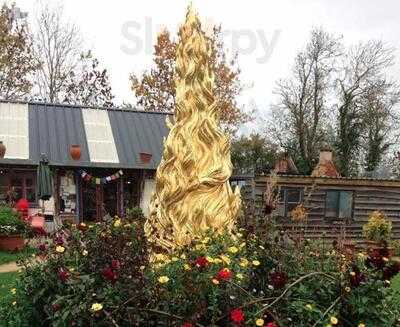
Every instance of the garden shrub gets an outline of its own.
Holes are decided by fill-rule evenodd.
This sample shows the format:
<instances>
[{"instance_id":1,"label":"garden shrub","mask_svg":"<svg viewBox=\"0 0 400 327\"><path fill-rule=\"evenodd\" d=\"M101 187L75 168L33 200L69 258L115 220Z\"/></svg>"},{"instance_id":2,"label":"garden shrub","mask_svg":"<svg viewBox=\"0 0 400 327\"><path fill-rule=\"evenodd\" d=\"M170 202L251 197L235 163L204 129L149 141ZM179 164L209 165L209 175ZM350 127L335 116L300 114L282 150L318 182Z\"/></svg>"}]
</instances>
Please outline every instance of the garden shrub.
<instances>
[{"instance_id":1,"label":"garden shrub","mask_svg":"<svg viewBox=\"0 0 400 327\"><path fill-rule=\"evenodd\" d=\"M146 244L141 225L117 219L110 222L99 223L92 226L81 224L64 229L55 236L53 241L38 246L43 260L39 262L25 262L25 269L17 283L15 291L5 298L0 310L0 320L7 321L7 326L237 326L297 327L314 326L396 326L396 320L400 315L389 280L398 272L399 267L388 261L384 254L372 258L362 253L345 254L325 241L313 242L300 238L293 240L273 231L264 239L242 230L233 234L219 235L206 234L189 245L170 254L162 253L152 255L149 265Z\"/></svg>"},{"instance_id":2,"label":"garden shrub","mask_svg":"<svg viewBox=\"0 0 400 327\"><path fill-rule=\"evenodd\" d=\"M27 224L22 220L17 212L10 207L6 205L2 204L0 207L0 235L25 235L29 229Z\"/></svg>"}]
</instances>

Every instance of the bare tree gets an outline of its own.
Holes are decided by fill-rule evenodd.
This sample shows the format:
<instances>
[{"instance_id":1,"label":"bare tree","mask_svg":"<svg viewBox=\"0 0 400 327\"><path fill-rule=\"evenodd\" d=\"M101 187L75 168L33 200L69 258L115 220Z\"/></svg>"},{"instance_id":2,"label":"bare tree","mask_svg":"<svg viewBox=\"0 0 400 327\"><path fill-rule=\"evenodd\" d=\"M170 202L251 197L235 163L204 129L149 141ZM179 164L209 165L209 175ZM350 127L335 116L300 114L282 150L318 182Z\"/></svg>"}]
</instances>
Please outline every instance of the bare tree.
<instances>
[{"instance_id":1,"label":"bare tree","mask_svg":"<svg viewBox=\"0 0 400 327\"><path fill-rule=\"evenodd\" d=\"M47 4L42 4L36 18L37 30L34 36L34 51L36 59L40 66L36 77L36 81L38 88L38 95L41 100L52 103L59 102L63 99L67 84L68 78L75 68L80 58L81 50L81 37L78 28L73 24L64 21L62 7L51 7Z\"/></svg>"},{"instance_id":2,"label":"bare tree","mask_svg":"<svg viewBox=\"0 0 400 327\"><path fill-rule=\"evenodd\" d=\"M292 154L300 170L304 173L309 173L315 164L320 145L325 138L324 123L327 113L327 98L330 88L332 73L335 69L336 60L341 54L341 47L340 39L319 28L314 28L311 33L311 37L305 49L297 54L291 78L278 81L276 91L279 98L279 103L273 107L273 118L276 128L271 131L276 135L280 135L281 145Z\"/></svg>"},{"instance_id":3,"label":"bare tree","mask_svg":"<svg viewBox=\"0 0 400 327\"><path fill-rule=\"evenodd\" d=\"M369 42L359 44L350 48L344 58L340 76L337 79L336 87L338 99L337 110L337 132L335 144L339 167L341 172L345 177L357 173L357 166L362 148L362 136L365 130L367 120L366 117L371 117L371 109L377 109L382 105L376 106L371 106L372 101L377 100L373 94L378 95L381 103L386 102L385 97L389 94L385 75L386 69L393 64L393 49L386 47L382 41L367 41Z\"/></svg>"}]
</instances>

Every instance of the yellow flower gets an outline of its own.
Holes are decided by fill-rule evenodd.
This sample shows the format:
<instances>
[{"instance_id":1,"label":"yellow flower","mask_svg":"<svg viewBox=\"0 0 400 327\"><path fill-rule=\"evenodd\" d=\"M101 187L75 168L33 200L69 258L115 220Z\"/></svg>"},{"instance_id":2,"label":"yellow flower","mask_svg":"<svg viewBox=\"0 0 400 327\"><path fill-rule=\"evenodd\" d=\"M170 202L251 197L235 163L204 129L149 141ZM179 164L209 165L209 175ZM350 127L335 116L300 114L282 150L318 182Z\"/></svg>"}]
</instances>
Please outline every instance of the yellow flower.
<instances>
[{"instance_id":1,"label":"yellow flower","mask_svg":"<svg viewBox=\"0 0 400 327\"><path fill-rule=\"evenodd\" d=\"M206 237L201 241L203 244L207 244L210 240L210 238L209 237Z\"/></svg>"},{"instance_id":2,"label":"yellow flower","mask_svg":"<svg viewBox=\"0 0 400 327\"><path fill-rule=\"evenodd\" d=\"M230 247L229 246L228 251L234 254L238 252L238 248L234 246Z\"/></svg>"},{"instance_id":3,"label":"yellow flower","mask_svg":"<svg viewBox=\"0 0 400 327\"><path fill-rule=\"evenodd\" d=\"M360 252L357 254L358 258L363 259L367 258L366 257L366 255L364 253Z\"/></svg>"},{"instance_id":4,"label":"yellow flower","mask_svg":"<svg viewBox=\"0 0 400 327\"><path fill-rule=\"evenodd\" d=\"M228 255L220 255L220 257L225 264L229 265L231 262L231 261Z\"/></svg>"},{"instance_id":5,"label":"yellow flower","mask_svg":"<svg viewBox=\"0 0 400 327\"><path fill-rule=\"evenodd\" d=\"M259 266L260 265L260 261L256 260L253 260L252 263L254 266Z\"/></svg>"},{"instance_id":6,"label":"yellow flower","mask_svg":"<svg viewBox=\"0 0 400 327\"><path fill-rule=\"evenodd\" d=\"M243 274L239 273L235 275L237 276L236 277L241 280L242 278L243 280Z\"/></svg>"},{"instance_id":7,"label":"yellow flower","mask_svg":"<svg viewBox=\"0 0 400 327\"><path fill-rule=\"evenodd\" d=\"M159 253L160 254L155 254L155 257L157 261L161 261L164 262L168 260L168 256L167 256L163 254Z\"/></svg>"},{"instance_id":8,"label":"yellow flower","mask_svg":"<svg viewBox=\"0 0 400 327\"><path fill-rule=\"evenodd\" d=\"M177 257L173 257L170 259L174 262L178 261L180 259Z\"/></svg>"},{"instance_id":9,"label":"yellow flower","mask_svg":"<svg viewBox=\"0 0 400 327\"><path fill-rule=\"evenodd\" d=\"M161 276L158 278L158 282L162 284L164 284L168 282L169 280L170 279L166 276Z\"/></svg>"},{"instance_id":10,"label":"yellow flower","mask_svg":"<svg viewBox=\"0 0 400 327\"><path fill-rule=\"evenodd\" d=\"M186 259L186 255L185 254L181 254L180 258L182 259Z\"/></svg>"},{"instance_id":11,"label":"yellow flower","mask_svg":"<svg viewBox=\"0 0 400 327\"><path fill-rule=\"evenodd\" d=\"M88 252L87 250L83 250L82 254L83 256L87 256Z\"/></svg>"},{"instance_id":12,"label":"yellow flower","mask_svg":"<svg viewBox=\"0 0 400 327\"><path fill-rule=\"evenodd\" d=\"M91 307L91 310L95 312L99 311L103 309L103 305L100 303L93 303Z\"/></svg>"},{"instance_id":13,"label":"yellow flower","mask_svg":"<svg viewBox=\"0 0 400 327\"><path fill-rule=\"evenodd\" d=\"M117 218L119 219L116 219L113 225L115 226L113 227L120 227L121 225L121 219Z\"/></svg>"},{"instance_id":14,"label":"yellow flower","mask_svg":"<svg viewBox=\"0 0 400 327\"><path fill-rule=\"evenodd\" d=\"M16 290L17 289L13 288L9 291L13 294L16 294Z\"/></svg>"},{"instance_id":15,"label":"yellow flower","mask_svg":"<svg viewBox=\"0 0 400 327\"><path fill-rule=\"evenodd\" d=\"M242 258L240 264L241 267L247 267L249 262L248 261L246 258Z\"/></svg>"},{"instance_id":16,"label":"yellow flower","mask_svg":"<svg viewBox=\"0 0 400 327\"><path fill-rule=\"evenodd\" d=\"M220 258L214 258L213 261L213 263L219 264L223 262L222 261Z\"/></svg>"},{"instance_id":17,"label":"yellow flower","mask_svg":"<svg viewBox=\"0 0 400 327\"><path fill-rule=\"evenodd\" d=\"M311 304L307 304L305 307L307 308L305 309L312 310L313 308Z\"/></svg>"},{"instance_id":18,"label":"yellow flower","mask_svg":"<svg viewBox=\"0 0 400 327\"><path fill-rule=\"evenodd\" d=\"M351 272L350 273L351 276L355 276L357 274L353 271Z\"/></svg>"},{"instance_id":19,"label":"yellow flower","mask_svg":"<svg viewBox=\"0 0 400 327\"><path fill-rule=\"evenodd\" d=\"M218 285L220 283L218 279L214 278L213 277L212 282L213 284Z\"/></svg>"},{"instance_id":20,"label":"yellow flower","mask_svg":"<svg viewBox=\"0 0 400 327\"><path fill-rule=\"evenodd\" d=\"M209 263L213 263L214 262L214 258L213 258L209 256L204 257L206 258L206 259Z\"/></svg>"},{"instance_id":21,"label":"yellow flower","mask_svg":"<svg viewBox=\"0 0 400 327\"><path fill-rule=\"evenodd\" d=\"M357 326L360 327L365 327L367 326L363 323L361 323Z\"/></svg>"},{"instance_id":22,"label":"yellow flower","mask_svg":"<svg viewBox=\"0 0 400 327\"><path fill-rule=\"evenodd\" d=\"M184 269L188 271L192 269L191 268L189 264L184 264Z\"/></svg>"},{"instance_id":23,"label":"yellow flower","mask_svg":"<svg viewBox=\"0 0 400 327\"><path fill-rule=\"evenodd\" d=\"M332 316L330 319L330 323L333 325L339 324L338 323L338 319L336 317Z\"/></svg>"},{"instance_id":24,"label":"yellow flower","mask_svg":"<svg viewBox=\"0 0 400 327\"><path fill-rule=\"evenodd\" d=\"M238 246L241 248L245 247L247 245L245 244L247 243L243 242Z\"/></svg>"},{"instance_id":25,"label":"yellow flower","mask_svg":"<svg viewBox=\"0 0 400 327\"><path fill-rule=\"evenodd\" d=\"M61 253L62 253L66 250L65 249L63 246L57 246L56 248L56 252Z\"/></svg>"},{"instance_id":26,"label":"yellow flower","mask_svg":"<svg viewBox=\"0 0 400 327\"><path fill-rule=\"evenodd\" d=\"M126 228L130 228L131 226L131 224L127 223L129 224L125 224L124 227Z\"/></svg>"},{"instance_id":27,"label":"yellow flower","mask_svg":"<svg viewBox=\"0 0 400 327\"><path fill-rule=\"evenodd\" d=\"M261 318L257 319L256 320L255 322L256 326L264 326L264 320Z\"/></svg>"},{"instance_id":28,"label":"yellow flower","mask_svg":"<svg viewBox=\"0 0 400 327\"><path fill-rule=\"evenodd\" d=\"M14 306L18 303L15 301L13 301L12 304Z\"/></svg>"},{"instance_id":29,"label":"yellow flower","mask_svg":"<svg viewBox=\"0 0 400 327\"><path fill-rule=\"evenodd\" d=\"M205 245L203 244L196 244L195 248L197 251L201 251L201 250L205 249Z\"/></svg>"}]
</instances>

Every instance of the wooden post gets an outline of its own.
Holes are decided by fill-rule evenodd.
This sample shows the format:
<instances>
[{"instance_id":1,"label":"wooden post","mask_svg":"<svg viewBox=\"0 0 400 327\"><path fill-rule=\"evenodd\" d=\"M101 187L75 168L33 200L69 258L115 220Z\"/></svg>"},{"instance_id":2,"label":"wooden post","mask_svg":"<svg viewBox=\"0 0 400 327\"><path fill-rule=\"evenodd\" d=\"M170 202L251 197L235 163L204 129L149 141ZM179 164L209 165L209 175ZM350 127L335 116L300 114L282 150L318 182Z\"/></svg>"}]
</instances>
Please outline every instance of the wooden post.
<instances>
[{"instance_id":1,"label":"wooden post","mask_svg":"<svg viewBox=\"0 0 400 327\"><path fill-rule=\"evenodd\" d=\"M102 185L96 184L96 221L101 221L103 217L103 192Z\"/></svg>"}]
</instances>

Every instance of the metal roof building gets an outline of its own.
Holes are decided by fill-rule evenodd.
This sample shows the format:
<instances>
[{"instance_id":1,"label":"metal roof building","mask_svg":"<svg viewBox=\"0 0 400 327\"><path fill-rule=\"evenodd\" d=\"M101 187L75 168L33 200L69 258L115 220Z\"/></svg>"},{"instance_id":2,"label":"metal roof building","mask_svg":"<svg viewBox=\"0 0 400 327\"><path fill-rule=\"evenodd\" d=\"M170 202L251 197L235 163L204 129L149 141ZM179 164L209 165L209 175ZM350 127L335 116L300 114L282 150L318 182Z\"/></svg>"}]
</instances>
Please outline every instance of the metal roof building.
<instances>
[{"instance_id":1,"label":"metal roof building","mask_svg":"<svg viewBox=\"0 0 400 327\"><path fill-rule=\"evenodd\" d=\"M46 154L52 166L80 167L156 169L161 157L163 145L163 138L167 136L168 130L165 121L168 114L164 113L117 109L101 109L76 106L38 103L0 102L0 139L6 147L6 153L4 158L0 160L0 164L37 165L42 153ZM69 150L71 145L76 144L81 147L81 159L76 161L71 159ZM138 157L141 152L150 153L152 157L150 163L144 165Z\"/></svg>"}]
</instances>

